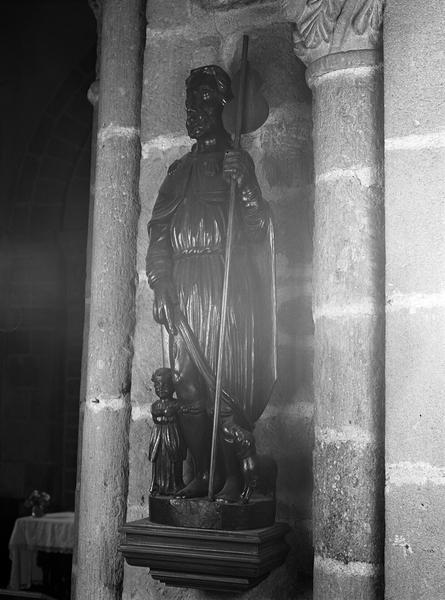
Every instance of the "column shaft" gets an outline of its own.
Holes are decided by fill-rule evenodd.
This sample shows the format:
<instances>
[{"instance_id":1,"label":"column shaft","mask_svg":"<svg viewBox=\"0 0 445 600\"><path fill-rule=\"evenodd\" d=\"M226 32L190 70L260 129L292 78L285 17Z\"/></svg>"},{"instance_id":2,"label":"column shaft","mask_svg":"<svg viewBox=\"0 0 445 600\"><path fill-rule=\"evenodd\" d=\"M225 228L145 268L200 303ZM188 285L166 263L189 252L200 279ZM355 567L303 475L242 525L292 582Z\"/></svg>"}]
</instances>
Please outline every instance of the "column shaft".
<instances>
[{"instance_id":1,"label":"column shaft","mask_svg":"<svg viewBox=\"0 0 445 600\"><path fill-rule=\"evenodd\" d=\"M83 338L81 365L80 398L78 426L77 465L75 499L75 520L74 524L75 534L71 574L71 596L74 600L77 580L77 554L78 550L77 539L78 531L81 476L82 445L83 431L83 417L85 405L87 378L88 348L88 342L90 318L91 292L91 280L92 236L94 209L96 161L97 147L98 96L99 92L99 81L95 80L91 85L88 91L88 97L93 107L91 147L90 184L88 225L86 257L85 292Z\"/></svg>"},{"instance_id":2,"label":"column shaft","mask_svg":"<svg viewBox=\"0 0 445 600\"><path fill-rule=\"evenodd\" d=\"M139 212L138 189L140 154L139 132L142 58L144 29L143 0L105 0L103 4L95 193L92 233L91 296L85 405L83 409L83 426L80 499L78 505L78 529L76 599L117 600L121 595L123 570L121 557L117 549L119 542L118 530L125 520L128 479L128 435L130 412L130 376L134 319L134 297L137 220Z\"/></svg>"},{"instance_id":3,"label":"column shaft","mask_svg":"<svg viewBox=\"0 0 445 600\"><path fill-rule=\"evenodd\" d=\"M316 188L314 246L314 292L313 309L315 328L314 388L315 392L314 505L314 599L373 600L382 597L383 523L383 404L384 382L384 242L382 162L383 158L382 95L382 65L376 62L376 51L362 50L324 57L311 64L307 76L314 93L314 145Z\"/></svg>"}]
</instances>

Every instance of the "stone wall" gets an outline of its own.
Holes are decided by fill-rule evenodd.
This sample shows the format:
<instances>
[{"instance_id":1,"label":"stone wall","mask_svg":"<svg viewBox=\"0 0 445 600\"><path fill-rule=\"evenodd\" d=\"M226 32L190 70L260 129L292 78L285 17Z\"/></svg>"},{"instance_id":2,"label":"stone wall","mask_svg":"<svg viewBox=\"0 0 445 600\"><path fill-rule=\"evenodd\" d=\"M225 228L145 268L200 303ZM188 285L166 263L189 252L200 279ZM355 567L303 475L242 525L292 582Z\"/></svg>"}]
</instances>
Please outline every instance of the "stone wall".
<instances>
[{"instance_id":1,"label":"stone wall","mask_svg":"<svg viewBox=\"0 0 445 600\"><path fill-rule=\"evenodd\" d=\"M304 79L304 67L293 54L290 24L284 23L276 2L264 2L257 5L214 11L208 3L184 2L152 0L147 5L147 33L144 63L141 132L142 152L140 186L141 209L137 254L138 283L136 328L132 380L132 419L130 433L130 472L127 521L148 516L148 491L151 477L148 450L151 424L150 405L154 398L150 374L163 363L162 334L151 315L153 298L145 274L145 256L148 244L146 227L160 185L170 164L188 150L191 144L185 133L184 83L190 69L205 64L218 63L232 74L237 69L242 33L250 34L249 59L264 81L264 93L270 104L270 117L261 129L243 139L243 144L253 157L263 194L271 203L275 216L277 261L279 392L272 400L256 427L257 445L261 452L271 452L279 462L278 519L287 521L293 529L289 539L292 549L286 565L272 575L248 596L258 598L291 598L295 596L297 571L311 572L310 502L313 394L312 383L313 337L311 310L311 277L313 186L311 134L311 96ZM199 592L167 588L151 579L146 569L125 566L124 595L125 600L148 598L202 598Z\"/></svg>"},{"instance_id":2,"label":"stone wall","mask_svg":"<svg viewBox=\"0 0 445 600\"><path fill-rule=\"evenodd\" d=\"M445 597L445 443L445 353L445 234L445 116L444 91L445 71L443 33L445 22L445 5L439 0L426 3L396 0L388 4L385 15L385 85L386 277L386 477L386 597L391 600L418 599L438 600Z\"/></svg>"}]
</instances>

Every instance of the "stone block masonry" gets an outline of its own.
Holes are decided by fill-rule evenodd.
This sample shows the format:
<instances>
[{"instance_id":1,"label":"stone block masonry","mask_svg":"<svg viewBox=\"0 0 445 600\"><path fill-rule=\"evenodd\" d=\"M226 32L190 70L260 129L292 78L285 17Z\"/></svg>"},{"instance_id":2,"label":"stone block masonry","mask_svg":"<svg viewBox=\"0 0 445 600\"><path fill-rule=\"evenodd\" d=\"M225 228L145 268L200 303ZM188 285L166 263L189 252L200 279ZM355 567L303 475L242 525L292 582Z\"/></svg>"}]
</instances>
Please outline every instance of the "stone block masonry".
<instances>
[{"instance_id":1,"label":"stone block masonry","mask_svg":"<svg viewBox=\"0 0 445 600\"><path fill-rule=\"evenodd\" d=\"M168 165L190 148L184 129L184 81L192 67L214 62L233 72L237 68L241 33L251 33L251 62L264 78L271 109L269 123L243 141L254 160L264 197L270 200L276 214L280 396L273 398L256 429L258 446L274 454L279 461L278 511L296 530L307 516L307 482L294 476L300 472L300 457L311 450L314 436L314 600L442 600L445 596L445 64L443 60L444 1L392 0L386 3L384 39L385 81L383 82L381 43L383 0L344 0L340 2L185 0L148 0L141 112L128 55L134 58L141 48L122 43L118 27L124 22L127 34L136 23L144 25L141 3L105 1L93 277L101 285L92 290L90 375L93 382L87 393L83 480L97 485L83 500L91 518L79 527L83 561L80 598L119 598L122 579L121 563L115 553L116 529L128 509L129 520L146 516L150 473L146 452L150 432L149 404L154 398L149 378L164 356L160 329L151 319L152 295L144 273L144 258L147 247L146 224ZM193 590L168 589L153 581L145 570L125 567L123 599L196 600L204 596ZM287 564L245 597L269 600L269 598L296 599L295 573L301 561L294 543ZM308 89L302 84L302 62L291 62L289 21L295 21L294 51L308 67L306 76L313 93L314 174L312 172ZM131 346L133 282L122 276L137 264L135 354L131 369L131 417L129 383ZM138 178L139 116L141 113L140 216L138 225L134 183ZM121 326L113 340L105 300ZM115 296L103 292L116 284L120 295L131 302L122 309ZM89 567L95 558L93 539L102 552L97 561L100 579ZM314 295L310 290L312 275L310 231L314 231ZM312 185L316 181L314 223L312 223ZM309 306L312 298L315 333L313 334ZM114 108L116 119L100 119ZM314 356L314 384L310 383ZM310 419L315 414L315 436Z\"/></svg>"},{"instance_id":2,"label":"stone block masonry","mask_svg":"<svg viewBox=\"0 0 445 600\"><path fill-rule=\"evenodd\" d=\"M438 600L445 597L445 443L445 201L445 135L443 35L445 24L445 5L438 0L426 3L414 3L407 0L396 0L387 5L385 16L385 81L386 291L386 494L385 597L389 600Z\"/></svg>"}]
</instances>

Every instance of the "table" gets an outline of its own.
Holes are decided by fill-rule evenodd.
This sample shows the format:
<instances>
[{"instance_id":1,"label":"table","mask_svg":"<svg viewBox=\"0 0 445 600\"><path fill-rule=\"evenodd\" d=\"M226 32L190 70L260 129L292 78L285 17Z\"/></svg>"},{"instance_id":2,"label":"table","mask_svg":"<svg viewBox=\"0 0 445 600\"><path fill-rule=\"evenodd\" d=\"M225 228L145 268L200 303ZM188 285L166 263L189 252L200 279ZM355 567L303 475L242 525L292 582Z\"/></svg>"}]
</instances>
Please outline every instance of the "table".
<instances>
[{"instance_id":1,"label":"table","mask_svg":"<svg viewBox=\"0 0 445 600\"><path fill-rule=\"evenodd\" d=\"M59 512L57 513L48 513L42 517L36 518L31 516L18 518L15 523L13 531L10 538L9 545L10 558L12 562L9 589L16 590L29 588L34 583L41 583L43 578L42 571L37 567L36 560L38 551L50 553L59 553L72 554L74 539L74 512Z\"/></svg>"}]
</instances>

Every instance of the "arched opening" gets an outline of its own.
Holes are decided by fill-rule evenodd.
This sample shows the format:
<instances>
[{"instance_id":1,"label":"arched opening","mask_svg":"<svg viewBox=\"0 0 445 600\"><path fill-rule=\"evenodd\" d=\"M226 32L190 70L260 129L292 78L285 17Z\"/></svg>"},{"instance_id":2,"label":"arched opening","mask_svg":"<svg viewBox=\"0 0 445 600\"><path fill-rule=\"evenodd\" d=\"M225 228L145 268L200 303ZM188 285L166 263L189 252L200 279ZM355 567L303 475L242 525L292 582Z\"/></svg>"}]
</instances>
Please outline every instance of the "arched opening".
<instances>
[{"instance_id":1,"label":"arched opening","mask_svg":"<svg viewBox=\"0 0 445 600\"><path fill-rule=\"evenodd\" d=\"M6 587L9 575L8 541L15 519L23 513L23 502L33 489L48 492L52 498L49 510L74 510L76 459L88 216L92 108L87 99L87 89L95 77L95 20L88 7L75 2L60 3L40 2L25 9L20 2L5 9L9 27L2 41L5 79L2 83L1 152L0 188L1 192L0 261L0 412L1 416L0 479L1 538L0 543L0 587Z\"/></svg>"}]
</instances>

